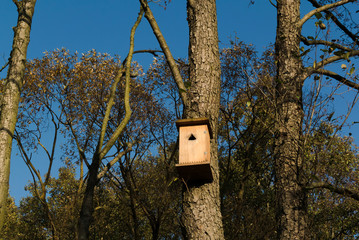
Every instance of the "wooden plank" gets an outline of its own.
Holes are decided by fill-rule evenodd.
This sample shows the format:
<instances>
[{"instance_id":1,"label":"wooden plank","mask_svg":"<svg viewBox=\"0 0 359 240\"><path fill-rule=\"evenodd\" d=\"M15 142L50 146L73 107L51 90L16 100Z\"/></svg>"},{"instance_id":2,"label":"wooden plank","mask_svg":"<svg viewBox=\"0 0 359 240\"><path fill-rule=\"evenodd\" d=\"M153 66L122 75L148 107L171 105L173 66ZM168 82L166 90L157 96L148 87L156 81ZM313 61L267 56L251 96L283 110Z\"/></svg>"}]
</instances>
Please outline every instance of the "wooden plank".
<instances>
[{"instance_id":1,"label":"wooden plank","mask_svg":"<svg viewBox=\"0 0 359 240\"><path fill-rule=\"evenodd\" d=\"M208 129L206 125L200 125L196 126L183 126L180 128L179 141L179 164L185 163L206 162L210 162L210 141L209 136Z\"/></svg>"}]
</instances>

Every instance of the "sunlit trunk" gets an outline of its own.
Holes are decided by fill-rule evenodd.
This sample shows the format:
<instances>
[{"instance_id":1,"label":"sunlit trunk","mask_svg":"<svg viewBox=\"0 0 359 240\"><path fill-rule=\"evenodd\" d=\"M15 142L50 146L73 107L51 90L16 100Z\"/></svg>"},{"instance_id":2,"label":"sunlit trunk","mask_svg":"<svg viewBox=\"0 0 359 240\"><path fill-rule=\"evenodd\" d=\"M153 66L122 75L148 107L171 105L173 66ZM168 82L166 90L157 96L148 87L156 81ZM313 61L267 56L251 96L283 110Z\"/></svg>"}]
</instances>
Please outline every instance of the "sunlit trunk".
<instances>
[{"instance_id":1,"label":"sunlit trunk","mask_svg":"<svg viewBox=\"0 0 359 240\"><path fill-rule=\"evenodd\" d=\"M275 132L276 136L275 143L275 163L276 183L277 205L278 239L296 239L301 240L306 239L305 233L306 227L306 196L302 186L303 146L303 138L302 127L304 114L302 101L303 73L299 49L300 43L300 28L298 24L300 17L300 0L282 0L277 2L277 25L276 48L277 76L275 80L276 88L276 123Z\"/></svg>"},{"instance_id":2,"label":"sunlit trunk","mask_svg":"<svg viewBox=\"0 0 359 240\"><path fill-rule=\"evenodd\" d=\"M213 138L211 141L211 150L210 154L213 173L213 182L208 183L188 184L184 187L183 200L183 210L182 221L185 227L188 239L224 239L223 233L222 218L220 210L219 181L218 156L217 147L217 129L220 99L220 66L218 44L216 5L216 0L189 0L187 3L187 12L189 28L189 65L190 69L189 76L191 85L188 91L189 101L189 105L185 111L185 118L191 118L208 117L213 131Z\"/></svg>"},{"instance_id":3,"label":"sunlit trunk","mask_svg":"<svg viewBox=\"0 0 359 240\"><path fill-rule=\"evenodd\" d=\"M16 123L21 91L23 84L23 78L25 71L25 67L27 50L30 39L30 33L36 0L32 0L28 1L16 1L18 12L18 18L17 25L14 29L14 35L12 49L9 61L9 67L5 85L1 93L0 108L0 232L5 220L6 208L9 186L10 164L10 160L12 145L12 141Z\"/></svg>"}]
</instances>

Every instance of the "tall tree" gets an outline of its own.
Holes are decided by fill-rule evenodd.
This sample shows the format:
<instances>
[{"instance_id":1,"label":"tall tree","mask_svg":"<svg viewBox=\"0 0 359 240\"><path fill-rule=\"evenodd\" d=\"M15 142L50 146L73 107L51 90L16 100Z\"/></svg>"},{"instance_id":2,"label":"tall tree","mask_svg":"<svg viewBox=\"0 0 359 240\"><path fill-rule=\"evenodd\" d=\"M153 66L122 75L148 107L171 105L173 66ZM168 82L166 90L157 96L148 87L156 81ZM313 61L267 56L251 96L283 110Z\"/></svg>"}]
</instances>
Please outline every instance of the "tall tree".
<instances>
[{"instance_id":1,"label":"tall tree","mask_svg":"<svg viewBox=\"0 0 359 240\"><path fill-rule=\"evenodd\" d=\"M25 71L25 67L27 50L30 39L30 33L36 0L12 0L17 7L18 15L17 25L14 29L14 35L12 49L9 61L9 66L6 81L0 102L0 182L0 231L4 223L9 184L10 166L10 161L12 145L12 140L16 123L21 90L23 85L23 78Z\"/></svg>"},{"instance_id":2,"label":"tall tree","mask_svg":"<svg viewBox=\"0 0 359 240\"><path fill-rule=\"evenodd\" d=\"M357 44L356 40L352 39L352 48L329 41L322 40L312 37L310 41L301 35L301 31L304 23L314 16L321 18L320 12L351 2L356 0L342 0L322 6L317 3L316 8L300 18L300 0L277 0L277 27L275 51L276 51L277 71L277 75L275 81L276 97L275 155L276 189L277 195L277 217L278 227L277 231L279 239L306 239L307 218L306 213L307 208L306 197L306 192L304 188L303 169L303 156L304 138L302 129L304 114L303 110L302 91L304 81L314 73L324 74L352 87L358 87L358 85L348 79L323 68L331 63L346 59L359 53L355 48ZM314 46L322 46L329 55L323 55L320 62L314 61L311 66L305 67L303 64L302 57L311 50L305 51L301 54L300 49L301 39L305 45ZM332 13L327 13L328 19L332 20L341 30L343 30L335 20ZM319 21L315 24L321 29L325 29L323 22ZM334 47L343 51L337 52L332 55Z\"/></svg>"},{"instance_id":3,"label":"tall tree","mask_svg":"<svg viewBox=\"0 0 359 240\"><path fill-rule=\"evenodd\" d=\"M220 101L220 77L221 73L219 56L216 5L216 0L201 0L197 1L191 0L187 0L187 18L189 26L189 79L186 87L177 66L148 4L146 0L140 0L141 4L144 9L146 18L150 24L155 35L163 51L179 91L184 106L183 115L184 118L195 118L208 117L213 133L213 139L211 139L211 162L214 180L209 183L189 183L184 186L182 223L184 226L185 238L194 239L224 239L221 213L220 209L219 178L217 140L218 121Z\"/></svg>"},{"instance_id":4,"label":"tall tree","mask_svg":"<svg viewBox=\"0 0 359 240\"><path fill-rule=\"evenodd\" d=\"M184 110L185 118L194 118L207 117L213 130L213 139L211 139L211 161L213 173L213 182L208 183L189 185L184 187L183 198L183 213L182 220L185 227L187 235L189 239L224 239L223 233L222 220L220 209L218 156L217 143L218 117L219 116L221 76L218 42L216 7L216 0L203 0L197 1L189 0L187 3L187 18L189 26L189 77L190 87L188 90L188 104Z\"/></svg>"},{"instance_id":5,"label":"tall tree","mask_svg":"<svg viewBox=\"0 0 359 240\"><path fill-rule=\"evenodd\" d=\"M277 208L277 220L279 225L278 234L280 239L305 239L305 227L306 222L304 218L305 214L305 197L300 185L301 179L299 168L301 168L303 159L301 153L303 111L302 96L303 79L299 48L300 42L300 28L297 24L300 19L300 1L293 1L283 0L278 2L277 7L278 14L277 19L278 24L277 29L276 46L277 68L276 89L277 112L276 119L276 145L275 149L276 169Z\"/></svg>"}]
</instances>

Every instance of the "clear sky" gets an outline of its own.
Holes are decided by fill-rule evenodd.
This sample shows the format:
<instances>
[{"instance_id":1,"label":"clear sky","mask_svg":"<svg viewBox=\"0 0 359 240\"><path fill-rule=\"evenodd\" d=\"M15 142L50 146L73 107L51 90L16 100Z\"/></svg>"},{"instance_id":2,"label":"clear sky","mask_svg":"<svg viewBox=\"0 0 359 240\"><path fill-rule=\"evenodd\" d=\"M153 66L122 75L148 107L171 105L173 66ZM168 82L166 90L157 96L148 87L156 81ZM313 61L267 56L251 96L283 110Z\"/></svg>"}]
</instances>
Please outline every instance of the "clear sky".
<instances>
[{"instance_id":1,"label":"clear sky","mask_svg":"<svg viewBox=\"0 0 359 240\"><path fill-rule=\"evenodd\" d=\"M43 52L65 47L71 51L86 52L94 48L99 52L105 52L113 55L117 54L124 57L128 53L129 43L129 31L136 19L139 8L138 0L37 0L31 35L31 40L28 50L28 59L43 57ZM235 36L246 43L253 43L259 52L263 51L269 44L274 43L275 38L276 16L275 8L266 0L256 0L253 6L249 0L217 0L217 9L220 46L225 47L228 43L230 38ZM188 28L186 20L186 0L172 0L165 10L155 4L151 4L155 16L171 50L175 58L179 57L186 58L188 43ZM2 0L0 7L0 67L6 62L10 53L13 35L12 27L16 25L17 17L16 7L11 0ZM24 186L32 178L21 158L14 154L11 165L10 194L18 201L25 195ZM145 18L136 32L135 50L146 49L160 49ZM152 60L152 56L138 55L134 58L147 69ZM6 75L6 70L0 74L3 79ZM56 166L54 172L56 176Z\"/></svg>"},{"instance_id":2,"label":"clear sky","mask_svg":"<svg viewBox=\"0 0 359 240\"><path fill-rule=\"evenodd\" d=\"M85 52L92 49L102 52L124 56L128 52L129 33L133 23L136 19L139 6L138 0L47 0L38 0L36 6L31 35L31 40L28 52L28 58L41 57L44 51L51 51L57 48L65 47L71 51ZM263 47L274 41L275 25L275 9L266 1L260 0L254 5L249 6L250 0L218 0L218 13L219 35L222 43L228 43L228 37L236 35L245 42L254 44ZM152 3L154 14L175 57L187 57L188 31L186 19L186 0L172 0L165 10L157 5ZM17 15L16 8L11 0L2 0L0 12L0 63L4 63L4 59L7 59L11 48L13 34L12 27L16 25ZM144 20L136 34L136 49L159 48L149 27L148 23Z\"/></svg>"},{"instance_id":3,"label":"clear sky","mask_svg":"<svg viewBox=\"0 0 359 240\"><path fill-rule=\"evenodd\" d=\"M124 57L128 51L130 30L136 19L139 8L139 2L135 0L37 0L31 33L31 39L28 51L28 59L43 57L43 52L65 47L71 51L86 52L94 48L99 52L106 52L112 55L117 54ZM218 0L217 5L220 46L226 46L230 38L236 36L246 43L254 43L260 52L275 40L275 9L266 1L260 0L254 5L250 5L250 0ZM187 58L188 38L188 27L186 19L186 0L173 0L165 9L155 4L151 4L155 16L170 48L175 57ZM17 25L17 12L12 0L2 0L0 10L0 67L6 62L10 54L13 35L12 27ZM24 187L32 177L21 158L14 150L11 164L10 193L17 202L26 194ZM144 49L160 49L145 18L136 32L135 50ZM147 69L152 60L152 55L136 55L135 59ZM0 76L4 78L7 71L3 71ZM52 173L56 176L56 165Z\"/></svg>"}]
</instances>

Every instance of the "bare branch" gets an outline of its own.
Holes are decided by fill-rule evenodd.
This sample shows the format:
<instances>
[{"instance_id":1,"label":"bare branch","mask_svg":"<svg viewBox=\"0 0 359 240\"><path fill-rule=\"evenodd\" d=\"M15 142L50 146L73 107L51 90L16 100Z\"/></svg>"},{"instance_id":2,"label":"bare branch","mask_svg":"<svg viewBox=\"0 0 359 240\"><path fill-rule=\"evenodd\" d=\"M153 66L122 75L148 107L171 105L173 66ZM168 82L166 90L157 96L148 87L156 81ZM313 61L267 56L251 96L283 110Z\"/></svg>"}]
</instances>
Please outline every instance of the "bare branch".
<instances>
[{"instance_id":1,"label":"bare branch","mask_svg":"<svg viewBox=\"0 0 359 240\"><path fill-rule=\"evenodd\" d=\"M108 113L106 121L105 120L101 130L101 136L98 149L99 153L100 160L105 156L112 147L122 132L129 121L132 113L129 100L130 94L130 79L131 63L134 50L134 36L137 28L142 19L144 11L142 7L137 19L134 25L131 30L130 39L130 48L127 59L126 63L125 72L125 95L124 99L125 105L125 114L124 118L114 132L104 147L102 149L102 145L108 122L109 118L109 113ZM106 109L106 113L111 111L112 104L110 108ZM116 88L119 78L118 80L115 87ZM115 89L114 89L113 93L115 93ZM113 97L112 101L114 99L114 95Z\"/></svg>"},{"instance_id":2,"label":"bare branch","mask_svg":"<svg viewBox=\"0 0 359 240\"><path fill-rule=\"evenodd\" d=\"M270 4L274 7L277 8L277 5L271 0L269 0Z\"/></svg>"},{"instance_id":3,"label":"bare branch","mask_svg":"<svg viewBox=\"0 0 359 240\"><path fill-rule=\"evenodd\" d=\"M6 62L6 64L0 69L0 73L1 72L8 66L9 62L10 61Z\"/></svg>"},{"instance_id":4,"label":"bare branch","mask_svg":"<svg viewBox=\"0 0 359 240\"><path fill-rule=\"evenodd\" d=\"M357 90L359 90L359 84L356 83L351 81L344 77L334 72L328 70L322 69L316 69L312 72L315 73L322 74L332 78L348 86Z\"/></svg>"},{"instance_id":5,"label":"bare branch","mask_svg":"<svg viewBox=\"0 0 359 240\"><path fill-rule=\"evenodd\" d=\"M20 151L22 157L25 163L29 169L32 175L35 174L40 183L41 186L43 183L40 173L38 171L32 163L31 161L31 157L29 157L24 147L20 138L19 134L16 134L15 140L17 141ZM34 176L33 175L33 180L35 188L36 191L36 185L37 187L36 181Z\"/></svg>"},{"instance_id":6,"label":"bare branch","mask_svg":"<svg viewBox=\"0 0 359 240\"><path fill-rule=\"evenodd\" d=\"M80 155L80 159L82 159L85 163L88 169L90 166L90 165L86 157L85 152L81 147L79 142L78 137L73 127L71 122L67 123L67 125L68 126L69 126L71 132L76 144L77 149ZM88 135L85 145L87 145L88 141L89 141L90 135ZM93 125L94 121L90 124Z\"/></svg>"},{"instance_id":7,"label":"bare branch","mask_svg":"<svg viewBox=\"0 0 359 240\"><path fill-rule=\"evenodd\" d=\"M308 46L315 45L323 45L336 48L337 49L339 49L347 51L352 51L353 49L343 46L343 45L328 41L322 40L308 40L306 37L302 36L301 35L301 40L304 44Z\"/></svg>"},{"instance_id":8,"label":"bare branch","mask_svg":"<svg viewBox=\"0 0 359 240\"><path fill-rule=\"evenodd\" d=\"M109 162L106 165L102 170L97 176L97 180L98 179L100 180L110 169L113 165L119 161L122 157L123 156L132 150L133 143L129 143L131 144L128 144L128 148L124 151L121 152L114 158Z\"/></svg>"},{"instance_id":9,"label":"bare branch","mask_svg":"<svg viewBox=\"0 0 359 240\"><path fill-rule=\"evenodd\" d=\"M306 190L321 189L327 189L334 193L335 193L352 198L353 199L359 201L359 193L353 191L349 189L340 187L333 186L332 184L323 182L316 182L318 183L313 183L309 186L305 187Z\"/></svg>"},{"instance_id":10,"label":"bare branch","mask_svg":"<svg viewBox=\"0 0 359 240\"><path fill-rule=\"evenodd\" d=\"M133 54L142 53L149 53L155 56L156 57L159 55L156 53L163 53L163 51L161 50L136 50L138 51L134 51Z\"/></svg>"},{"instance_id":11,"label":"bare branch","mask_svg":"<svg viewBox=\"0 0 359 240\"><path fill-rule=\"evenodd\" d=\"M333 8L339 6L343 5L350 2L354 2L358 0L340 0L342 1L334 2L334 3L321 6L311 11L304 16L298 23L298 27L302 27L304 23L317 13Z\"/></svg>"},{"instance_id":12,"label":"bare branch","mask_svg":"<svg viewBox=\"0 0 359 240\"><path fill-rule=\"evenodd\" d=\"M100 137L98 145L98 151L101 151L103 144L108 123L110 116L111 110L115 100L115 98L117 86L124 73L124 69L122 65L118 72L113 84L112 84L110 92L110 96L107 105L105 115L103 120L102 129L101 127Z\"/></svg>"},{"instance_id":13,"label":"bare branch","mask_svg":"<svg viewBox=\"0 0 359 240\"><path fill-rule=\"evenodd\" d=\"M145 16L151 26L153 32L157 39L159 44L165 55L173 76L177 85L181 98L185 108L188 106L188 99L185 85L182 78L176 63L168 46L153 15L153 14L146 0L139 0L145 12Z\"/></svg>"},{"instance_id":14,"label":"bare branch","mask_svg":"<svg viewBox=\"0 0 359 240\"><path fill-rule=\"evenodd\" d=\"M158 57L158 54L156 53L163 53L163 51L159 50L136 50L138 51L134 51L133 54L142 53L149 53L156 57ZM123 63L127 62L127 57L126 57L123 62L125 62Z\"/></svg>"}]
</instances>

